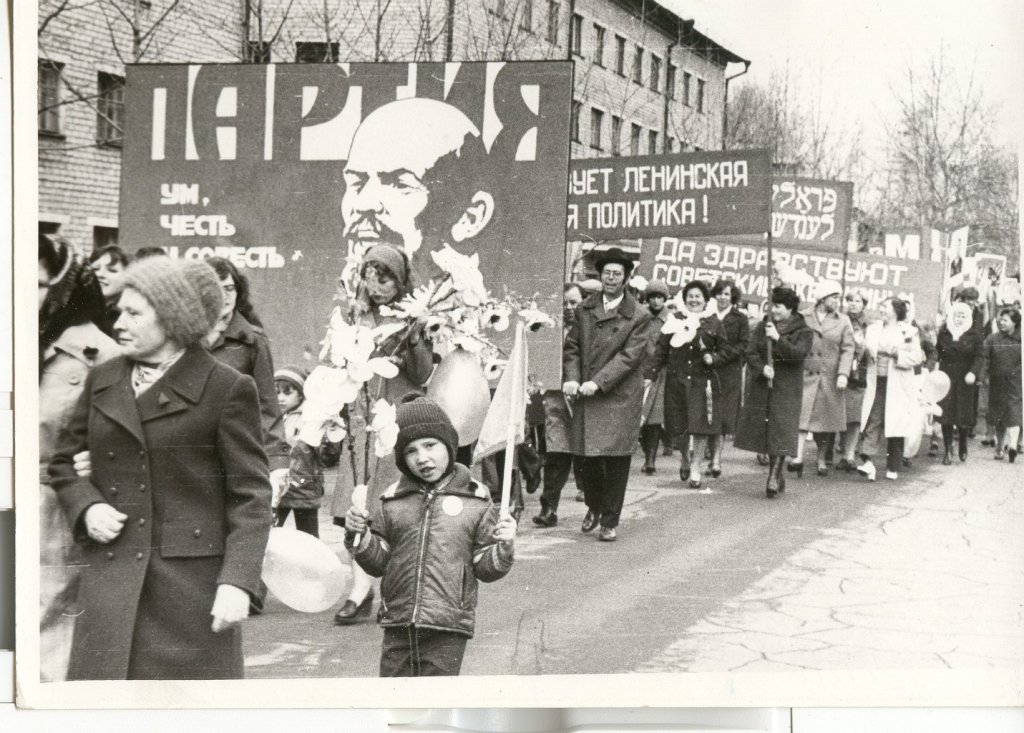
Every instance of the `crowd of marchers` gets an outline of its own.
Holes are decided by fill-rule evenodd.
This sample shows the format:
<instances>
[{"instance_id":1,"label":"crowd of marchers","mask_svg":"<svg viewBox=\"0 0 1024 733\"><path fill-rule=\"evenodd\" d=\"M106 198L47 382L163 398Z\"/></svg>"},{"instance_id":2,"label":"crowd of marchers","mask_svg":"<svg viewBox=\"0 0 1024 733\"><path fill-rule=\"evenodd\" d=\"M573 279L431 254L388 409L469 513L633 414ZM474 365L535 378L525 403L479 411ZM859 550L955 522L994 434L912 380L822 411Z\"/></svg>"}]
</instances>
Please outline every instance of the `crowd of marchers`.
<instances>
[{"instance_id":1,"label":"crowd of marchers","mask_svg":"<svg viewBox=\"0 0 1024 733\"><path fill-rule=\"evenodd\" d=\"M330 493L323 472L366 437L366 431L311 447L297 438L308 368L297 363L276 368L245 277L228 260L174 261L157 247L129 254L115 246L96 250L87 261L62 239L39 235L40 580L40 656L42 680L234 678L244 676L240 622L261 609L267 593L260 571L271 526L287 524L317 537L326 495L334 522L344 528L352 583L332 622L346 627L369 619L374 607L385 632L380 664L381 675L458 674L467 641L473 634L478 581L497 581L511 570L523 492L541 488L537 527L555 527L561 494L571 475L587 510L581 529L608 543L616 540L633 457L642 452L644 474L656 473L658 456L679 452L679 480L695 490L720 477L728 440L767 467L766 496L785 493L787 473L804 471L806 437L814 436L816 474L845 471L896 480L922 438L942 464L965 461L982 407L995 457L1013 463L1021 449L1021 358L1019 303L985 314L972 287L963 289L941 320L918 325L898 297L882 302L880 318L868 321L864 293L823 280L805 305L784 283L772 289L770 304L756 314L735 282L690 282L672 299L666 283L635 280L632 259L614 247L596 257L598 277L564 286L562 385L534 391L528 411L529 440L518 449L512 517L500 514L445 412L422 396L438 360L425 330L413 328L385 348L399 372L375 388L398 406L396 455L369 475L366 509L354 501L344 471ZM404 251L384 243L369 247L360 270L367 326L385 325L387 308L412 291L412 266ZM940 414L926 424L908 418L919 374L938 370L949 378Z\"/></svg>"}]
</instances>

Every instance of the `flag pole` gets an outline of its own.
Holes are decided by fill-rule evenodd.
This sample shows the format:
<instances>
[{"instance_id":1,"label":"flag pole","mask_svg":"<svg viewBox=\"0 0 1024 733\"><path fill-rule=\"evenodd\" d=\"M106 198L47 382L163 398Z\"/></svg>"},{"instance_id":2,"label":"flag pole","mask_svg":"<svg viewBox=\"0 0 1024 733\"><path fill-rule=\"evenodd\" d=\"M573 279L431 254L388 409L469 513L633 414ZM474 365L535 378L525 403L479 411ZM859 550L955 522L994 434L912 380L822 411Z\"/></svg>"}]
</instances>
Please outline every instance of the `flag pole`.
<instances>
[{"instance_id":1,"label":"flag pole","mask_svg":"<svg viewBox=\"0 0 1024 733\"><path fill-rule=\"evenodd\" d=\"M524 382L525 376L522 372L522 358L516 358L512 360L511 407L508 418L504 456L504 461L501 497L501 517L509 516L509 509L516 438L518 422L522 420L522 415L516 415L516 410L521 404L520 396L524 389ZM521 348L523 348L524 325L520 320L517 324L514 347L512 353L518 355Z\"/></svg>"},{"instance_id":2,"label":"flag pole","mask_svg":"<svg viewBox=\"0 0 1024 733\"><path fill-rule=\"evenodd\" d=\"M766 324L772 317L772 311L773 299L772 294L774 277L772 235L770 230L766 233L767 255L767 303ZM773 351L771 339L766 338L766 364L773 367ZM769 391L773 389L773 379L769 378L767 381L767 386Z\"/></svg>"}]
</instances>

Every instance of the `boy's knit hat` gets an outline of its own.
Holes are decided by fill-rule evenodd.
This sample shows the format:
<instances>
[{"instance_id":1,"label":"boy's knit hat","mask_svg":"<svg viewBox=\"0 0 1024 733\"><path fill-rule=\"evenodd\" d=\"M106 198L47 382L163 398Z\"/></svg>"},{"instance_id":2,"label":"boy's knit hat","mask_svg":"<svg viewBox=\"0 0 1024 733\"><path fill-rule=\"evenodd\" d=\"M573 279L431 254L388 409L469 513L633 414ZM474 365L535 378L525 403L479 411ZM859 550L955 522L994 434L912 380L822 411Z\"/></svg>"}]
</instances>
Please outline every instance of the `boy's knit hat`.
<instances>
[{"instance_id":1,"label":"boy's knit hat","mask_svg":"<svg viewBox=\"0 0 1024 733\"><path fill-rule=\"evenodd\" d=\"M300 393L303 392L304 385L309 376L309 371L306 367L299 365L286 365L276 370L274 374L275 381L279 380L287 382L296 387Z\"/></svg>"},{"instance_id":2,"label":"boy's knit hat","mask_svg":"<svg viewBox=\"0 0 1024 733\"><path fill-rule=\"evenodd\" d=\"M439 440L446 446L449 456L449 472L453 468L459 440L457 431L445 411L435 402L425 397L419 397L398 407L396 418L399 429L398 438L395 447L395 459L397 467L407 476L414 477L405 462L404 453L409 444L416 440L429 437Z\"/></svg>"},{"instance_id":3,"label":"boy's knit hat","mask_svg":"<svg viewBox=\"0 0 1024 733\"><path fill-rule=\"evenodd\" d=\"M160 322L169 338L183 347L191 346L207 335L219 317L223 304L223 295L216 272L205 262L194 260L175 261L169 258L156 257L134 263L125 270L125 286L139 292L153 307Z\"/></svg>"}]
</instances>

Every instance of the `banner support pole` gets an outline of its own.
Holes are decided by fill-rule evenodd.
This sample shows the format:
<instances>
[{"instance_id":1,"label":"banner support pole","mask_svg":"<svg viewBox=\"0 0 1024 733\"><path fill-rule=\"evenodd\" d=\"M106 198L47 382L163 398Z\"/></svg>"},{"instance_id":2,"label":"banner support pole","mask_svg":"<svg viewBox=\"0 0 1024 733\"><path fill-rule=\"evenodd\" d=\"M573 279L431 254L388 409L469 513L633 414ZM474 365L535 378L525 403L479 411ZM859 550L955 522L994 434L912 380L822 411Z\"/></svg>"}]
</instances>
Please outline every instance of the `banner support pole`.
<instances>
[{"instance_id":1,"label":"banner support pole","mask_svg":"<svg viewBox=\"0 0 1024 733\"><path fill-rule=\"evenodd\" d=\"M515 415L515 408L520 404L519 395L523 392L525 375L521 373L521 358L517 358L511 365L513 370L511 389L511 406L505 444L500 513L502 517L509 516L509 506L511 490L513 465L514 461L517 426L523 415ZM520 320L517 324L514 348L512 353L519 354L519 349L523 348L524 326Z\"/></svg>"}]
</instances>

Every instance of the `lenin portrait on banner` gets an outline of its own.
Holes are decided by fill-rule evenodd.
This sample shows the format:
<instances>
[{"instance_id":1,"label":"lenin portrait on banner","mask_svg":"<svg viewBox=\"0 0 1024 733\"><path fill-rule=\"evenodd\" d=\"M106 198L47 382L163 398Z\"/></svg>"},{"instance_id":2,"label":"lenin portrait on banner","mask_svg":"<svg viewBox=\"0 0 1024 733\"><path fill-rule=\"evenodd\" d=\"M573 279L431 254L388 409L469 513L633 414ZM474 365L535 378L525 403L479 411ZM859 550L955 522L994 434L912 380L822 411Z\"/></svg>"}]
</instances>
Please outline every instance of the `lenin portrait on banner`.
<instances>
[{"instance_id":1,"label":"lenin portrait on banner","mask_svg":"<svg viewBox=\"0 0 1024 733\"><path fill-rule=\"evenodd\" d=\"M445 102L421 97L390 102L368 114L356 130L344 169L345 190L341 202L345 236L351 242L365 246L382 243L402 248L421 274L429 261L429 253L448 243L468 254L460 244L478 237L487 228L495 214L495 199L489 188L487 154L480 130L461 110ZM476 251L483 242L474 241L470 249Z\"/></svg>"}]
</instances>

